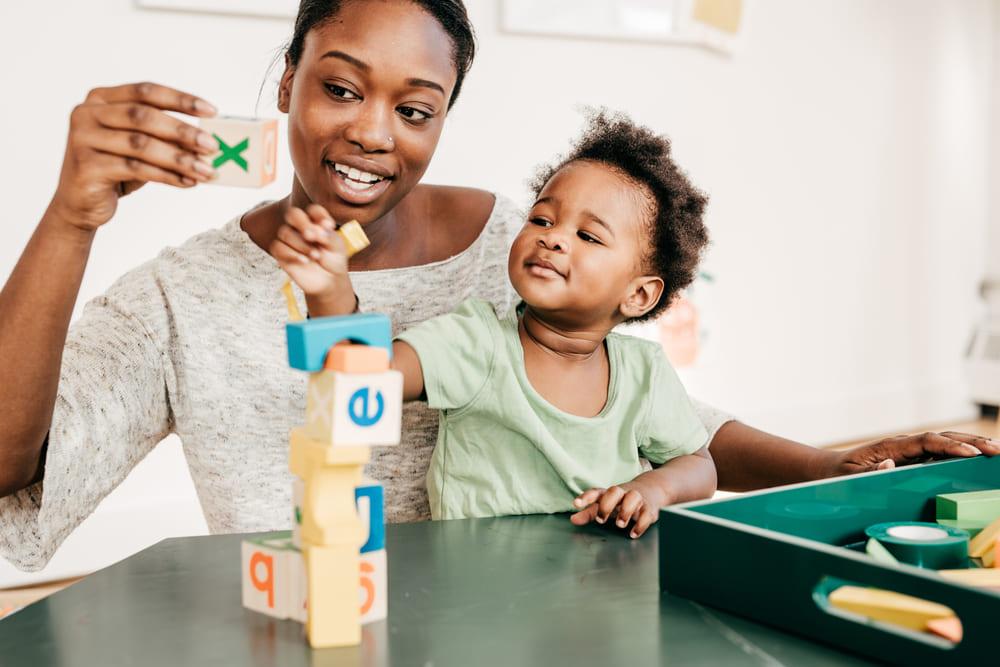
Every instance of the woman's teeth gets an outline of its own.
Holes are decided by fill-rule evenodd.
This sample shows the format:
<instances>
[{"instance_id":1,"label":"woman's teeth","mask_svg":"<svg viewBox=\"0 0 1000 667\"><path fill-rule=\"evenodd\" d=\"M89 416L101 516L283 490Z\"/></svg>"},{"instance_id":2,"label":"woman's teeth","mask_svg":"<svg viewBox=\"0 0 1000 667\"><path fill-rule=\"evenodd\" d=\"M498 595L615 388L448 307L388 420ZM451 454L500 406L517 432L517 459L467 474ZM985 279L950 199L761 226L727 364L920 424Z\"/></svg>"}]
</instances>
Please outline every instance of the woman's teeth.
<instances>
[{"instance_id":1,"label":"woman's teeth","mask_svg":"<svg viewBox=\"0 0 1000 667\"><path fill-rule=\"evenodd\" d=\"M345 177L345 182L351 189L361 191L369 189L375 184L385 179L380 176L338 163L334 163L335 170L340 174Z\"/></svg>"}]
</instances>

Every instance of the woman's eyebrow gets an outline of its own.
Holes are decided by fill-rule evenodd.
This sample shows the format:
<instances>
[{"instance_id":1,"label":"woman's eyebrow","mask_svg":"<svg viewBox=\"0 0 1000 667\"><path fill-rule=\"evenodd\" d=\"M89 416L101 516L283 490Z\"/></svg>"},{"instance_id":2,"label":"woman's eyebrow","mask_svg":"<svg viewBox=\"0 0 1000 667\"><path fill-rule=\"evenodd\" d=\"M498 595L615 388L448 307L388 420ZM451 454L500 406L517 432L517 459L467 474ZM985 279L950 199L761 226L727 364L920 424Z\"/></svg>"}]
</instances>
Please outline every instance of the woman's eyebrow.
<instances>
[{"instance_id":1,"label":"woman's eyebrow","mask_svg":"<svg viewBox=\"0 0 1000 667\"><path fill-rule=\"evenodd\" d=\"M321 56L320 60L327 58L337 58L345 61L363 71L370 71L371 67L370 65L348 54L338 50L330 50Z\"/></svg>"},{"instance_id":2,"label":"woman's eyebrow","mask_svg":"<svg viewBox=\"0 0 1000 667\"><path fill-rule=\"evenodd\" d=\"M410 78L405 82L410 86L430 88L439 91L443 96L445 93L443 87L437 83L428 80L417 78Z\"/></svg>"}]
</instances>

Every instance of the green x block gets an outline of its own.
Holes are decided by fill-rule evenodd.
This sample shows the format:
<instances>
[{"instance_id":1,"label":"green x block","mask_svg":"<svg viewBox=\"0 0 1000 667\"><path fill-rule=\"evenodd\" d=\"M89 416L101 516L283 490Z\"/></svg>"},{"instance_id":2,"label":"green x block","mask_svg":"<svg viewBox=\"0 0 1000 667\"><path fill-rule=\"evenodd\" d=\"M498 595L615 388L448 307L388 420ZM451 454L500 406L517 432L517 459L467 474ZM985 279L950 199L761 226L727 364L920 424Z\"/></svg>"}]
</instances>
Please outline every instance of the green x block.
<instances>
[{"instance_id":1,"label":"green x block","mask_svg":"<svg viewBox=\"0 0 1000 667\"><path fill-rule=\"evenodd\" d=\"M242 142L234 146L230 146L221 138L216 134L212 134L216 140L222 153L213 162L213 167L217 169L222 165L231 160L237 164L243 171L248 172L248 164L245 158L242 157L242 153L247 150L249 143L249 138L245 138Z\"/></svg>"}]
</instances>

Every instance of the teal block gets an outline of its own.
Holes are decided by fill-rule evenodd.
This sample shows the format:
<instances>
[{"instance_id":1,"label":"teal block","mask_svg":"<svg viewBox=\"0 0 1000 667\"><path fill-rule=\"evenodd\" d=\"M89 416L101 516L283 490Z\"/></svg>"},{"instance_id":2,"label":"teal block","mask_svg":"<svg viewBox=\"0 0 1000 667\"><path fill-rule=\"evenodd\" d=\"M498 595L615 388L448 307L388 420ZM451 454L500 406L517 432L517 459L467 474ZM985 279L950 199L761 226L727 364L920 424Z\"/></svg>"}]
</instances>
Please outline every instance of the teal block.
<instances>
[{"instance_id":1,"label":"teal block","mask_svg":"<svg viewBox=\"0 0 1000 667\"><path fill-rule=\"evenodd\" d=\"M936 499L936 519L941 520L981 521L988 523L1000 517L1000 488L982 491L943 494L938 495Z\"/></svg>"},{"instance_id":2,"label":"teal block","mask_svg":"<svg viewBox=\"0 0 1000 667\"><path fill-rule=\"evenodd\" d=\"M356 488L355 493L355 498L359 505L362 498L368 498L368 513L369 528L368 539L360 550L360 554L385 549L384 490L382 484L365 484Z\"/></svg>"},{"instance_id":3,"label":"teal block","mask_svg":"<svg viewBox=\"0 0 1000 667\"><path fill-rule=\"evenodd\" d=\"M289 365L293 368L309 372L317 372L322 370L329 348L338 343L345 340L356 343L385 348L392 358L391 322L386 315L377 313L365 313L342 316L317 318L287 323L286 331Z\"/></svg>"}]
</instances>

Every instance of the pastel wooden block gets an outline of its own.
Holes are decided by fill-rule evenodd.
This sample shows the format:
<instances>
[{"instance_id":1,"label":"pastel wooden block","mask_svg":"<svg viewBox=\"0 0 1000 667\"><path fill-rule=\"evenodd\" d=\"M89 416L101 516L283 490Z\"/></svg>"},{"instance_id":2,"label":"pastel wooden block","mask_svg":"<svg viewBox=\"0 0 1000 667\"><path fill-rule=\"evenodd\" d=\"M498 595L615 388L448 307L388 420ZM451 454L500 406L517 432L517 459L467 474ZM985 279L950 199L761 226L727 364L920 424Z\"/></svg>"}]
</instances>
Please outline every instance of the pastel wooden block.
<instances>
[{"instance_id":1,"label":"pastel wooden block","mask_svg":"<svg viewBox=\"0 0 1000 667\"><path fill-rule=\"evenodd\" d=\"M394 445L400 442L401 428L403 378L399 371L391 370L375 373L344 373L328 370L310 375L307 393L306 433L312 439L328 443L333 446L357 446Z\"/></svg>"},{"instance_id":2,"label":"pastel wooden block","mask_svg":"<svg viewBox=\"0 0 1000 667\"><path fill-rule=\"evenodd\" d=\"M295 548L301 550L302 546L301 531L302 517L305 489L305 484L304 480L298 477L293 477L293 491L292 489L293 503L292 542Z\"/></svg>"},{"instance_id":3,"label":"pastel wooden block","mask_svg":"<svg viewBox=\"0 0 1000 667\"><path fill-rule=\"evenodd\" d=\"M985 552L981 557L981 561L983 568L994 569L998 567L997 557L996 544L995 542L994 545Z\"/></svg>"},{"instance_id":4,"label":"pastel wooden block","mask_svg":"<svg viewBox=\"0 0 1000 667\"><path fill-rule=\"evenodd\" d=\"M352 256L370 245L370 241L364 232L362 226L356 220L352 220L338 227L337 231L345 243L348 258Z\"/></svg>"},{"instance_id":5,"label":"pastel wooden block","mask_svg":"<svg viewBox=\"0 0 1000 667\"><path fill-rule=\"evenodd\" d=\"M926 630L955 643L961 642L963 635L963 628L960 620L955 616L938 619L933 619L927 622Z\"/></svg>"},{"instance_id":6,"label":"pastel wooden block","mask_svg":"<svg viewBox=\"0 0 1000 667\"><path fill-rule=\"evenodd\" d=\"M372 346L353 344L339 344L330 348L324 364L324 369L346 373L379 373L390 369L389 355L384 348Z\"/></svg>"},{"instance_id":7,"label":"pastel wooden block","mask_svg":"<svg viewBox=\"0 0 1000 667\"><path fill-rule=\"evenodd\" d=\"M360 555L360 618L362 624L379 621L387 618L388 608L387 553L385 549L366 552Z\"/></svg>"},{"instance_id":8,"label":"pastel wooden block","mask_svg":"<svg viewBox=\"0 0 1000 667\"><path fill-rule=\"evenodd\" d=\"M329 348L342 341L347 341L385 348L391 360L392 351L391 324L387 316L377 313L360 313L349 315L316 318L286 323L286 334L289 364L293 368L309 372L322 371Z\"/></svg>"},{"instance_id":9,"label":"pastel wooden block","mask_svg":"<svg viewBox=\"0 0 1000 667\"><path fill-rule=\"evenodd\" d=\"M936 519L964 520L994 521L1000 517L1000 489L981 491L944 494L938 495L936 499Z\"/></svg>"},{"instance_id":10,"label":"pastel wooden block","mask_svg":"<svg viewBox=\"0 0 1000 667\"><path fill-rule=\"evenodd\" d=\"M352 471L345 467L331 467L320 469L305 479L301 516L300 532L302 544L327 545L347 545L359 551L363 543L363 527L357 511L354 491L361 474L360 467Z\"/></svg>"},{"instance_id":11,"label":"pastel wooden block","mask_svg":"<svg viewBox=\"0 0 1000 667\"><path fill-rule=\"evenodd\" d=\"M1000 534L1000 517L990 523L977 534L969 543L969 555L972 557L982 558L993 546Z\"/></svg>"},{"instance_id":12,"label":"pastel wooden block","mask_svg":"<svg viewBox=\"0 0 1000 667\"><path fill-rule=\"evenodd\" d=\"M274 181L276 176L277 144L277 121L273 119L254 119L222 116L202 119L200 125L202 129L212 134L218 144L218 152L208 157L217 173L217 177L209 182L214 184L250 187L261 187Z\"/></svg>"},{"instance_id":13,"label":"pastel wooden block","mask_svg":"<svg viewBox=\"0 0 1000 667\"><path fill-rule=\"evenodd\" d=\"M355 497L359 515L362 523L362 539L361 554L385 549L384 488L381 484L367 480L355 490Z\"/></svg>"},{"instance_id":14,"label":"pastel wooden block","mask_svg":"<svg viewBox=\"0 0 1000 667\"><path fill-rule=\"evenodd\" d=\"M358 603L358 574L360 570L360 557L356 547L346 546L316 546L307 543L304 551L307 609L306 631L311 647L316 648L356 645L361 641L360 619L361 615Z\"/></svg>"},{"instance_id":15,"label":"pastel wooden block","mask_svg":"<svg viewBox=\"0 0 1000 667\"><path fill-rule=\"evenodd\" d=\"M876 560L885 564L894 565L898 565L899 561L876 539L870 538L866 544L866 553Z\"/></svg>"},{"instance_id":16,"label":"pastel wooden block","mask_svg":"<svg viewBox=\"0 0 1000 667\"><path fill-rule=\"evenodd\" d=\"M844 585L830 593L829 600L833 607L859 614L866 617L920 631L925 630L929 620L948 618L956 615L951 609L943 605L907 595L885 590L855 586Z\"/></svg>"},{"instance_id":17,"label":"pastel wooden block","mask_svg":"<svg viewBox=\"0 0 1000 667\"><path fill-rule=\"evenodd\" d=\"M293 561L299 557L290 540L284 539L268 540L244 540L241 545L242 559L242 603L243 607L281 619L290 617L292 600L294 596L292 575Z\"/></svg>"},{"instance_id":18,"label":"pastel wooden block","mask_svg":"<svg viewBox=\"0 0 1000 667\"><path fill-rule=\"evenodd\" d=\"M310 438L302 427L292 428L290 433L289 468L293 474L305 480L318 468L337 465L357 465L362 467L370 460L371 448L366 446L344 447L332 447L327 443Z\"/></svg>"},{"instance_id":19,"label":"pastel wooden block","mask_svg":"<svg viewBox=\"0 0 1000 667\"><path fill-rule=\"evenodd\" d=\"M974 568L947 570L939 570L938 573L943 577L951 581L972 587L985 588L1000 589L1000 569L995 568Z\"/></svg>"}]
</instances>

